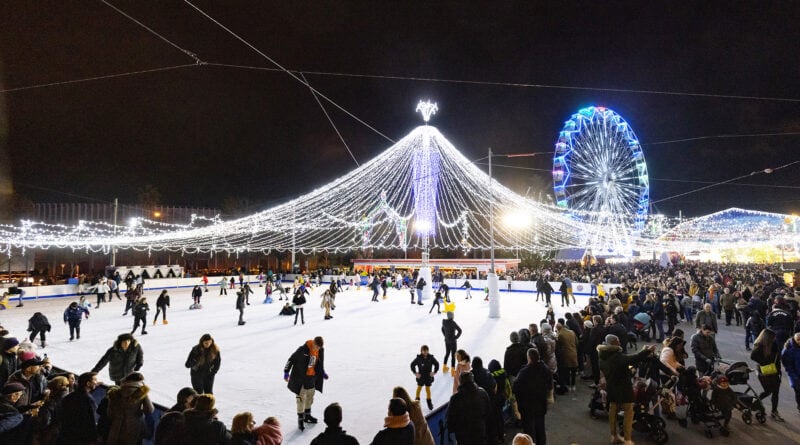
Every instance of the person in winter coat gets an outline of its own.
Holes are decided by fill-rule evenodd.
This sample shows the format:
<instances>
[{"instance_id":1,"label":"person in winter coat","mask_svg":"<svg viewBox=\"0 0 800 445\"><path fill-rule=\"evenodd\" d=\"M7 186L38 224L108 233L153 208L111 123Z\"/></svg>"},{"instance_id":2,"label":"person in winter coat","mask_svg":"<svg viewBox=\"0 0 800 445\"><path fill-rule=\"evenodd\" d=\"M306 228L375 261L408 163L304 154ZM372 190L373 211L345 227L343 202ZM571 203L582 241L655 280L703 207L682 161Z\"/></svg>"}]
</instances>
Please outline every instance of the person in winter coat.
<instances>
[{"instance_id":1,"label":"person in winter coat","mask_svg":"<svg viewBox=\"0 0 800 445\"><path fill-rule=\"evenodd\" d=\"M154 326L160 313L162 314L162 324L168 324L166 317L167 307L171 306L170 305L170 296L165 288L161 293L157 299L156 304L157 310L154 317L153 324Z\"/></svg>"},{"instance_id":2,"label":"person in winter coat","mask_svg":"<svg viewBox=\"0 0 800 445\"><path fill-rule=\"evenodd\" d=\"M342 407L337 403L332 403L325 408L324 413L324 421L327 427L324 432L320 434L312 440L311 445L359 445L358 441L353 437L349 435L341 428L342 417Z\"/></svg>"},{"instance_id":3,"label":"person in winter coat","mask_svg":"<svg viewBox=\"0 0 800 445\"><path fill-rule=\"evenodd\" d=\"M557 322L556 327L557 334L556 339L556 355L558 363L558 369L561 374L560 381L572 391L576 391L576 378L578 367L578 340L575 333L561 324Z\"/></svg>"},{"instance_id":4,"label":"person in winter coat","mask_svg":"<svg viewBox=\"0 0 800 445\"><path fill-rule=\"evenodd\" d=\"M141 335L147 335L146 329L147 321L147 313L150 309L145 297L141 297L136 303L133 309L134 320L134 324L132 329L131 334L135 333L141 323L142 328Z\"/></svg>"},{"instance_id":5,"label":"person in winter coat","mask_svg":"<svg viewBox=\"0 0 800 445\"><path fill-rule=\"evenodd\" d=\"M51 331L51 326L46 316L40 312L36 312L29 320L28 331L32 333L29 335L29 339L32 343L37 335L40 335L41 347L46 348L46 332Z\"/></svg>"},{"instance_id":6,"label":"person in winter coat","mask_svg":"<svg viewBox=\"0 0 800 445\"><path fill-rule=\"evenodd\" d=\"M546 445L545 417L553 388L553 379L550 370L540 359L539 353L534 347L527 351L528 363L520 371L513 385L513 392L520 412L524 432L534 438L537 444Z\"/></svg>"},{"instance_id":7,"label":"person in winter coat","mask_svg":"<svg viewBox=\"0 0 800 445\"><path fill-rule=\"evenodd\" d=\"M414 427L414 440L413 445L434 445L434 440L420 406L419 399L412 401L407 391L402 387L398 386L393 389L392 397L401 399L405 402L409 415L411 421Z\"/></svg>"},{"instance_id":8,"label":"person in winter coat","mask_svg":"<svg viewBox=\"0 0 800 445\"><path fill-rule=\"evenodd\" d=\"M253 429L253 432L256 438L256 445L282 445L283 437L280 427L280 423L276 417L267 417L261 425Z\"/></svg>"},{"instance_id":9,"label":"person in winter coat","mask_svg":"<svg viewBox=\"0 0 800 445\"><path fill-rule=\"evenodd\" d=\"M711 326L714 333L718 332L717 324L717 320L713 311L713 307L709 302L703 305L703 310L697 313L695 319L695 327L699 330L703 325L707 325Z\"/></svg>"},{"instance_id":10,"label":"person in winter coat","mask_svg":"<svg viewBox=\"0 0 800 445\"><path fill-rule=\"evenodd\" d=\"M790 386L794 391L797 410L800 414L800 333L795 333L792 339L787 340L781 355L781 360L789 378Z\"/></svg>"},{"instance_id":11,"label":"person in winter coat","mask_svg":"<svg viewBox=\"0 0 800 445\"><path fill-rule=\"evenodd\" d=\"M108 415L111 421L107 445L139 445L147 436L147 428L144 417L153 413L154 407L149 398L149 387L144 384L144 377L141 373L135 372L125 377L120 388L111 388L107 394L108 400Z\"/></svg>"},{"instance_id":12,"label":"person in winter coat","mask_svg":"<svg viewBox=\"0 0 800 445\"><path fill-rule=\"evenodd\" d=\"M61 427L58 434L57 445L95 445L98 435L95 413L97 406L91 394L98 385L96 372L88 372L78 376L77 389L64 398L61 405L61 410L58 414L61 422Z\"/></svg>"},{"instance_id":13,"label":"person in winter coat","mask_svg":"<svg viewBox=\"0 0 800 445\"><path fill-rule=\"evenodd\" d=\"M506 349L504 356L503 367L508 375L512 380L515 378L519 371L527 362L527 346L521 345L519 333L513 330L509 336L511 343Z\"/></svg>"},{"instance_id":14,"label":"person in winter coat","mask_svg":"<svg viewBox=\"0 0 800 445\"><path fill-rule=\"evenodd\" d=\"M417 303L419 305L423 305L423 293L424 289L427 284L424 278L420 276L417 280L416 283ZM412 295L412 305L413 303L413 293Z\"/></svg>"},{"instance_id":15,"label":"person in winter coat","mask_svg":"<svg viewBox=\"0 0 800 445\"><path fill-rule=\"evenodd\" d=\"M200 303L203 292L199 285L195 285L193 289L191 295L193 299L193 306L195 306L195 308L200 308L201 303Z\"/></svg>"},{"instance_id":16,"label":"person in winter coat","mask_svg":"<svg viewBox=\"0 0 800 445\"><path fill-rule=\"evenodd\" d=\"M487 414L486 423L486 435L487 439L492 439L498 437L497 423L496 425L494 406L496 405L497 391L497 386L493 376L484 366L482 358L477 356L472 359L471 366L475 384L486 392L489 397L490 403L490 409Z\"/></svg>"},{"instance_id":17,"label":"person in winter coat","mask_svg":"<svg viewBox=\"0 0 800 445\"><path fill-rule=\"evenodd\" d=\"M755 342L750 358L757 363L758 378L764 390L759 396L761 400L771 395L771 416L775 421L782 422L785 420L778 413L779 392L781 384L781 363L780 350L775 341L776 334L769 328L765 328L759 335Z\"/></svg>"},{"instance_id":18,"label":"person in winter coat","mask_svg":"<svg viewBox=\"0 0 800 445\"><path fill-rule=\"evenodd\" d=\"M460 378L462 374L471 371L471 360L469 355L465 350L459 349L455 354L457 362L456 368L452 368L453 377L453 386L452 393L455 394L458 390L461 383Z\"/></svg>"},{"instance_id":19,"label":"person in winter coat","mask_svg":"<svg viewBox=\"0 0 800 445\"><path fill-rule=\"evenodd\" d=\"M713 362L720 357L719 351L715 341L713 330L710 325L704 325L700 331L692 336L691 341L691 350L695 357L695 367L701 374L706 375L710 374L713 370Z\"/></svg>"},{"instance_id":20,"label":"person in winter coat","mask_svg":"<svg viewBox=\"0 0 800 445\"><path fill-rule=\"evenodd\" d=\"M447 373L449 369L447 365L448 357L450 358L453 376L455 376L455 362L456 360L455 353L457 349L457 339L462 335L462 330L454 320L454 315L452 312L448 312L446 317L442 322L442 326L441 330L443 334L445 343L445 355L442 363L443 367L442 369L444 373Z\"/></svg>"},{"instance_id":21,"label":"person in winter coat","mask_svg":"<svg viewBox=\"0 0 800 445\"><path fill-rule=\"evenodd\" d=\"M208 393L213 394L213 388L215 376L220 367L221 361L221 356L220 351L213 338L210 334L206 333L200 339L197 345L192 348L186 361L185 366L190 369L191 384L194 390L199 394Z\"/></svg>"},{"instance_id":22,"label":"person in winter coat","mask_svg":"<svg viewBox=\"0 0 800 445\"><path fill-rule=\"evenodd\" d=\"M631 437L632 432L634 395L631 380L631 374L629 366L641 361L653 353L655 349L654 345L646 347L638 353L626 355L622 353L622 349L619 338L613 335L606 335L604 344L597 347L601 371L606 379L607 398L609 405L609 424L612 441L623 442L617 431L617 414L620 410L624 411L623 431L625 445L632 444Z\"/></svg>"},{"instance_id":23,"label":"person in winter coat","mask_svg":"<svg viewBox=\"0 0 800 445\"><path fill-rule=\"evenodd\" d=\"M776 340L778 347L782 347L793 332L795 321L795 317L791 314L787 305L783 297L776 297L772 309L765 319L765 326L771 329L775 335Z\"/></svg>"},{"instance_id":24,"label":"person in winter coat","mask_svg":"<svg viewBox=\"0 0 800 445\"><path fill-rule=\"evenodd\" d=\"M211 394L202 394L197 396L194 407L183 412L186 423L187 436L188 442L194 445L226 445L230 444L231 436L225 425L216 418L217 411L215 408L215 397Z\"/></svg>"},{"instance_id":25,"label":"person in winter coat","mask_svg":"<svg viewBox=\"0 0 800 445\"><path fill-rule=\"evenodd\" d=\"M497 434L497 440L500 444L505 442L503 410L507 403L509 404L515 420L520 420L518 409L512 390L511 382L507 374L498 361L494 359L490 361L487 369L494 380L496 389L495 395L492 399L492 409L493 413L490 416L489 423L494 422L494 430Z\"/></svg>"},{"instance_id":26,"label":"person in winter coat","mask_svg":"<svg viewBox=\"0 0 800 445\"><path fill-rule=\"evenodd\" d=\"M253 430L253 426L255 425L253 414L249 412L237 413L233 418L230 431L231 433L231 445L254 445L256 442L256 436Z\"/></svg>"},{"instance_id":27,"label":"person in winter coat","mask_svg":"<svg viewBox=\"0 0 800 445\"><path fill-rule=\"evenodd\" d=\"M47 394L47 380L40 371L43 362L34 356L25 360L19 365L19 369L10 376L7 383L13 382L18 383L24 386L25 390L22 396L15 405L18 410L24 414L29 411L34 417L39 408L44 404L44 400Z\"/></svg>"},{"instance_id":28,"label":"person in winter coat","mask_svg":"<svg viewBox=\"0 0 800 445\"><path fill-rule=\"evenodd\" d=\"M490 398L486 391L475 383L474 376L471 372L465 372L460 375L461 383L456 393L451 396L446 421L448 430L455 434L458 445L483 445L489 443L486 428L491 412Z\"/></svg>"},{"instance_id":29,"label":"person in winter coat","mask_svg":"<svg viewBox=\"0 0 800 445\"><path fill-rule=\"evenodd\" d=\"M432 411L433 407L430 388L434 380L435 375L439 369L439 363L434 356L429 353L429 347L422 344L420 353L410 364L411 371L415 375L417 384L416 394L415 399L419 401L422 387L425 386L426 396L427 407Z\"/></svg>"},{"instance_id":30,"label":"person in winter coat","mask_svg":"<svg viewBox=\"0 0 800 445\"><path fill-rule=\"evenodd\" d=\"M17 383L11 382L7 382L2 388L0 399L0 443L7 444L30 444L32 440L33 430L33 417L29 415L25 415L16 408L18 401L22 396L25 390L23 386Z\"/></svg>"},{"instance_id":31,"label":"person in winter coat","mask_svg":"<svg viewBox=\"0 0 800 445\"><path fill-rule=\"evenodd\" d=\"M294 296L292 300L292 304L294 305L295 313L294 325L296 325L299 316L302 324L304 324L304 305L306 302L305 294L309 292L302 284L295 292Z\"/></svg>"},{"instance_id":32,"label":"person in winter coat","mask_svg":"<svg viewBox=\"0 0 800 445\"><path fill-rule=\"evenodd\" d=\"M246 303L246 299L245 294L242 289L236 292L237 297L236 302L236 308L239 312L239 316L238 325L241 326L247 323L243 319L243 315Z\"/></svg>"},{"instance_id":33,"label":"person in winter coat","mask_svg":"<svg viewBox=\"0 0 800 445\"><path fill-rule=\"evenodd\" d=\"M63 376L56 376L47 382L47 388L49 395L45 398L44 403L40 409L38 414L35 428L38 432L39 438L40 445L50 445L55 443L61 424L60 413L61 415L61 406L65 397L69 392L69 382L67 378Z\"/></svg>"},{"instance_id":34,"label":"person in winter coat","mask_svg":"<svg viewBox=\"0 0 800 445\"><path fill-rule=\"evenodd\" d=\"M63 317L65 324L69 323L70 337L71 342L77 335L77 339L80 339L80 326L83 317L89 319L89 311L83 307L79 306L77 302L72 302L65 311Z\"/></svg>"},{"instance_id":35,"label":"person in winter coat","mask_svg":"<svg viewBox=\"0 0 800 445\"><path fill-rule=\"evenodd\" d=\"M328 377L324 370L324 340L320 335L312 340L308 340L291 355L284 368L284 378L290 391L296 394L296 399L298 419L298 427L301 431L305 429L304 423L317 423L317 419L310 414L315 391L323 392L323 383Z\"/></svg>"},{"instance_id":36,"label":"person in winter coat","mask_svg":"<svg viewBox=\"0 0 800 445\"><path fill-rule=\"evenodd\" d=\"M414 445L414 427L410 419L405 402L399 398L394 398L389 401L388 413L384 423L385 429L378 432L372 440L371 445Z\"/></svg>"},{"instance_id":37,"label":"person in winter coat","mask_svg":"<svg viewBox=\"0 0 800 445\"><path fill-rule=\"evenodd\" d=\"M220 289L219 295L227 295L227 292L228 282L225 276L223 276L219 282L216 283L219 285Z\"/></svg>"},{"instance_id":38,"label":"person in winter coat","mask_svg":"<svg viewBox=\"0 0 800 445\"><path fill-rule=\"evenodd\" d=\"M124 333L118 336L112 347L108 349L91 371L96 373L103 369L108 363L109 367L109 377L119 386L126 375L136 371L140 370L143 365L143 351L141 347L131 334Z\"/></svg>"},{"instance_id":39,"label":"person in winter coat","mask_svg":"<svg viewBox=\"0 0 800 445\"><path fill-rule=\"evenodd\" d=\"M723 375L717 378L712 389L711 401L715 407L722 412L724 421L721 431L724 435L728 433L728 426L732 416L732 412L738 402L738 398L735 392L730 387L729 381L727 377Z\"/></svg>"},{"instance_id":40,"label":"person in winter coat","mask_svg":"<svg viewBox=\"0 0 800 445\"><path fill-rule=\"evenodd\" d=\"M325 310L324 320L328 320L334 318L330 314L333 302L333 292L329 289L324 291L321 295L321 306L319 306Z\"/></svg>"},{"instance_id":41,"label":"person in winter coat","mask_svg":"<svg viewBox=\"0 0 800 445\"><path fill-rule=\"evenodd\" d=\"M192 445L187 438L188 434L186 426L186 420L182 411L168 411L162 415L156 428L154 434L153 445Z\"/></svg>"}]
</instances>

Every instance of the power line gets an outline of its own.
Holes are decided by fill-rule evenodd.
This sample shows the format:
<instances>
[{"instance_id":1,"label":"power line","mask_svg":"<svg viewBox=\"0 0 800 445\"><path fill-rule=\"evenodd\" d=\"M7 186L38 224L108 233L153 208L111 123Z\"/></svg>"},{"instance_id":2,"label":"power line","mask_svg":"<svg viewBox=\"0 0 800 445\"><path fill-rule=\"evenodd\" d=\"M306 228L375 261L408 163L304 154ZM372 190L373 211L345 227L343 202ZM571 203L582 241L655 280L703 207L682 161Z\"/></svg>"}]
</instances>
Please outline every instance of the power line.
<instances>
[{"instance_id":1,"label":"power line","mask_svg":"<svg viewBox=\"0 0 800 445\"><path fill-rule=\"evenodd\" d=\"M780 136L795 136L800 135L800 132L784 132L780 133L771 133L749 134L728 134L707 136L703 136L671 140L647 143L640 144L646 146L661 145L668 144L691 141L700 140L735 138L763 137Z\"/></svg>"},{"instance_id":2,"label":"power line","mask_svg":"<svg viewBox=\"0 0 800 445\"><path fill-rule=\"evenodd\" d=\"M192 64L187 64L158 68L149 69L122 73L106 75L92 77L74 80L62 81L41 84L19 87L0 90L0 93L5 93L49 87L87 82L91 81L129 76L157 72L173 70L183 68L199 66L193 62Z\"/></svg>"},{"instance_id":3,"label":"power line","mask_svg":"<svg viewBox=\"0 0 800 445\"><path fill-rule=\"evenodd\" d=\"M335 131L337 135L358 167L360 166L356 158L333 121L322 103L312 88L311 93L315 100L322 110L325 116ZM300 74L304 82L307 82L304 75Z\"/></svg>"}]
</instances>

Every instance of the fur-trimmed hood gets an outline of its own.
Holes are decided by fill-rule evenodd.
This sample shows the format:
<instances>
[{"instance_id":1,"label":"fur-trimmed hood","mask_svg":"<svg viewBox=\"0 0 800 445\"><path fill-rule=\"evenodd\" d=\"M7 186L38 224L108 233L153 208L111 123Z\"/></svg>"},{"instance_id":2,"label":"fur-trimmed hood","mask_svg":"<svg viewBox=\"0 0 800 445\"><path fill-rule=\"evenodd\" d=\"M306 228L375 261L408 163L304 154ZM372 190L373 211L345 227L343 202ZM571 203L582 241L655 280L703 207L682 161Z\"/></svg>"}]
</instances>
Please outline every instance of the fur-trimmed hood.
<instances>
[{"instance_id":1,"label":"fur-trimmed hood","mask_svg":"<svg viewBox=\"0 0 800 445\"><path fill-rule=\"evenodd\" d=\"M124 401L131 404L141 403L148 395L150 390L149 387L142 382L126 382L121 385L122 386L109 388L107 395L111 403L118 403Z\"/></svg>"},{"instance_id":2,"label":"fur-trimmed hood","mask_svg":"<svg viewBox=\"0 0 800 445\"><path fill-rule=\"evenodd\" d=\"M602 344L597 346L597 350L598 354L600 360L607 360L611 356L617 353L623 352L621 346L613 345Z\"/></svg>"}]
</instances>

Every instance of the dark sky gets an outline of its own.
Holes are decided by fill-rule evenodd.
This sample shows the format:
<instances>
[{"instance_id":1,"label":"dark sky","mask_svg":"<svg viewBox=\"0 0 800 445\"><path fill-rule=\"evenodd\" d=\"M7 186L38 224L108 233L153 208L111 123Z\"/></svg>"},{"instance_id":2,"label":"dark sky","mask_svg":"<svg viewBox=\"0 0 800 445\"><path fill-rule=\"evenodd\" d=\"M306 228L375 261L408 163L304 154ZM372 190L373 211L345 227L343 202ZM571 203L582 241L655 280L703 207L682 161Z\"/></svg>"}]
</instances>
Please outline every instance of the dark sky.
<instances>
[{"instance_id":1,"label":"dark sky","mask_svg":"<svg viewBox=\"0 0 800 445\"><path fill-rule=\"evenodd\" d=\"M655 145L649 143L718 135L800 132L800 3L796 2L385 2L252 2L195 0L195 4L288 69L319 72L780 98L793 100L746 99L405 80L307 74L308 81L327 96L392 139L398 140L422 122L413 111L420 98L436 100L440 111L432 123L471 160L484 155L488 147L503 153L551 152L562 123L584 105L605 105L629 121L642 143L651 179L651 199L657 200L717 182L800 159L800 136L716 138ZM245 198L257 208L307 192L356 167L308 89L283 72L200 66L110 79L2 93L8 134L6 142L16 191L36 201L77 201L53 190L96 199L133 202L144 183L157 186L165 204L219 207L227 196ZM99 1L36 1L6 0L0 8L0 90L192 63L191 58ZM207 62L275 68L273 64L181 1L110 1L172 42ZM756 185L723 186L656 204L659 212L694 216L734 206L780 212L799 212L800 163L768 175L756 175L738 182ZM533 158L499 159L495 162L543 170L497 169L500 180L517 191L550 194L552 156L548 154ZM366 162L391 143L326 103L329 113L360 163Z\"/></svg>"}]
</instances>

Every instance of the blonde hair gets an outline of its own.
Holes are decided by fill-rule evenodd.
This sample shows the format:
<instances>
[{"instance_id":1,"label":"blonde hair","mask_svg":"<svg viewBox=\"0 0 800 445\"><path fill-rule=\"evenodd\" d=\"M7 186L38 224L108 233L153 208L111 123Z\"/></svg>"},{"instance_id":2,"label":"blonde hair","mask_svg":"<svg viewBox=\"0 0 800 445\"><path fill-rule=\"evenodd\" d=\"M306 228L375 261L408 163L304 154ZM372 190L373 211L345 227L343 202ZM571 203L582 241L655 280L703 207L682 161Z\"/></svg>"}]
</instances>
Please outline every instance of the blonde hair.
<instances>
[{"instance_id":1,"label":"blonde hair","mask_svg":"<svg viewBox=\"0 0 800 445\"><path fill-rule=\"evenodd\" d=\"M521 433L519 433L513 438L512 445L534 445L533 439L529 435Z\"/></svg>"},{"instance_id":2,"label":"blonde hair","mask_svg":"<svg viewBox=\"0 0 800 445\"><path fill-rule=\"evenodd\" d=\"M253 414L249 412L244 412L242 413L236 414L233 418L231 426L231 433L244 433L252 431L253 418Z\"/></svg>"}]
</instances>

